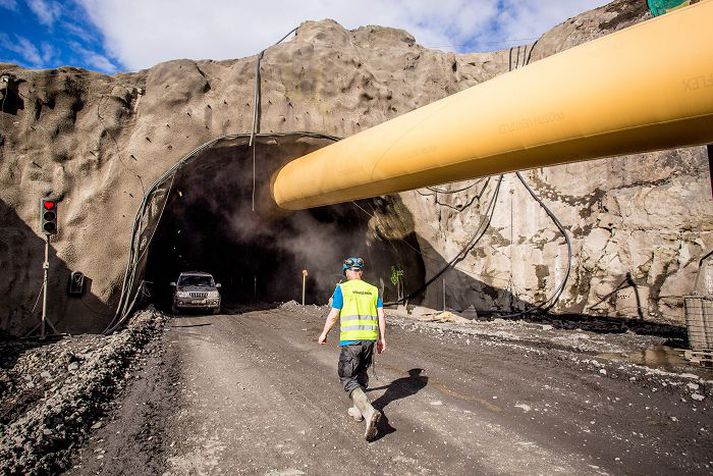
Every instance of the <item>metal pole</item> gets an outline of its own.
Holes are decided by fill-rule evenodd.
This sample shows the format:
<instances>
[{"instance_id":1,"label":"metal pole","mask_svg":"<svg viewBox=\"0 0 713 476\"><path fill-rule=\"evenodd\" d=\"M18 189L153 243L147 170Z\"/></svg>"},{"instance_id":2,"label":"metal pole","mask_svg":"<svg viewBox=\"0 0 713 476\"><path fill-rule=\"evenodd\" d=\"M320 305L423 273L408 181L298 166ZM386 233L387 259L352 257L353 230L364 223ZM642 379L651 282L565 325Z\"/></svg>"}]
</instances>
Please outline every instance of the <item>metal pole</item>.
<instances>
[{"instance_id":1,"label":"metal pole","mask_svg":"<svg viewBox=\"0 0 713 476\"><path fill-rule=\"evenodd\" d=\"M44 340L46 336L46 322L47 306L48 284L49 258L49 251L50 235L46 234L45 251L45 257L43 265L44 274L43 283L43 297L42 314L40 330L40 339Z\"/></svg>"},{"instance_id":2,"label":"metal pole","mask_svg":"<svg viewBox=\"0 0 713 476\"><path fill-rule=\"evenodd\" d=\"M305 304L306 288L306 279L308 275L309 274L307 269L303 269L302 272L302 306L306 305Z\"/></svg>"},{"instance_id":3,"label":"metal pole","mask_svg":"<svg viewBox=\"0 0 713 476\"><path fill-rule=\"evenodd\" d=\"M305 304L305 294L306 280L306 276L303 272L302 279L302 306L306 305Z\"/></svg>"},{"instance_id":4,"label":"metal pole","mask_svg":"<svg viewBox=\"0 0 713 476\"><path fill-rule=\"evenodd\" d=\"M446 309L446 287L445 278L443 278L442 281L442 294L443 310L445 313Z\"/></svg>"},{"instance_id":5,"label":"metal pole","mask_svg":"<svg viewBox=\"0 0 713 476\"><path fill-rule=\"evenodd\" d=\"M257 277L258 276L254 275L254 302L257 302Z\"/></svg>"}]
</instances>

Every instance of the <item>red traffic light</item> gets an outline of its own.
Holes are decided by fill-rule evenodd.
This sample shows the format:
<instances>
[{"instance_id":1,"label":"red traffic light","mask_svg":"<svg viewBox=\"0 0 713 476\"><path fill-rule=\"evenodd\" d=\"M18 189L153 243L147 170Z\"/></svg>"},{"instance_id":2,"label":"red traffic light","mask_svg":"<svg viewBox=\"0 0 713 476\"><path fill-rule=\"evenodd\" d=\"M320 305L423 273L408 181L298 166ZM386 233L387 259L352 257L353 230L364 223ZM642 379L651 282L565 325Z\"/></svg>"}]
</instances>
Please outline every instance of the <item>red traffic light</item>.
<instances>
[{"instance_id":1,"label":"red traffic light","mask_svg":"<svg viewBox=\"0 0 713 476\"><path fill-rule=\"evenodd\" d=\"M50 198L40 198L40 218L41 230L47 235L52 235L57 234L58 224L58 204L59 200Z\"/></svg>"}]
</instances>

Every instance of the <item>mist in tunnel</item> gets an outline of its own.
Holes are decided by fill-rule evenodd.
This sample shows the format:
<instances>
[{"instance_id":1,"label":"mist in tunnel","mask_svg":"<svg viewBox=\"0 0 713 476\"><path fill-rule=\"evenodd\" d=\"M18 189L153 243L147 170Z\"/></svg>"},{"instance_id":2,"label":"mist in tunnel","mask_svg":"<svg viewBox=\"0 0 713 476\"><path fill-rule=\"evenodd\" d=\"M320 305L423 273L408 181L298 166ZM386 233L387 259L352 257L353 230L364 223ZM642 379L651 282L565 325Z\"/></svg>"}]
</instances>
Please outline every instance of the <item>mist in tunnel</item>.
<instances>
[{"instance_id":1,"label":"mist in tunnel","mask_svg":"<svg viewBox=\"0 0 713 476\"><path fill-rule=\"evenodd\" d=\"M397 287L392 277L399 272L402 287L417 288L425 281L425 269L410 213L396 195L294 212L280 210L273 202L269 189L271 175L284 163L332 142L325 138L306 137L295 135L258 138L255 151L255 189L253 193L253 152L245 141L227 141L210 148L177 172L164 210L150 245L144 280L151 282L152 294L157 305L167 306L172 290L169 285L182 271L203 271L211 273L222 285L221 292L225 304L273 303L301 298L302 270L307 270L306 303L325 304L342 276L341 263L347 256L363 256L368 264L364 279L379 287L386 301L397 299Z\"/></svg>"}]
</instances>

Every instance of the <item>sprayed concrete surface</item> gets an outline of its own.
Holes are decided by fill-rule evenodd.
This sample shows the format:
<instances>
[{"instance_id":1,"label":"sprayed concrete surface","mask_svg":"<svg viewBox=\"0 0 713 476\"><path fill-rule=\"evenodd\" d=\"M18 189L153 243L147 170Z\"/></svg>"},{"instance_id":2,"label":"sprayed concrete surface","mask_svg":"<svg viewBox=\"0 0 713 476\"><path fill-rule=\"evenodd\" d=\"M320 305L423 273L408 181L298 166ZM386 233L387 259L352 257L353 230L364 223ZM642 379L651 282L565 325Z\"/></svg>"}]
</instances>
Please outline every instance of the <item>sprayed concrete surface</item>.
<instances>
[{"instance_id":1,"label":"sprayed concrete surface","mask_svg":"<svg viewBox=\"0 0 713 476\"><path fill-rule=\"evenodd\" d=\"M711 474L711 374L699 368L677 366L664 371L600 357L576 344L587 339L606 341L609 335L584 331L562 331L538 324L465 322L430 323L404 316L390 316L389 351L378 360L369 395L386 414L380 438L369 445L362 440L363 427L346 416L348 401L337 380L335 334L324 347L314 343L323 323L324 308L292 306L234 315L175 317L146 365L87 445L78 453L68 474L264 474L277 475L365 473L370 474ZM631 334L612 345L621 351L642 345L638 336ZM539 334L540 342L510 336Z\"/></svg>"}]
</instances>

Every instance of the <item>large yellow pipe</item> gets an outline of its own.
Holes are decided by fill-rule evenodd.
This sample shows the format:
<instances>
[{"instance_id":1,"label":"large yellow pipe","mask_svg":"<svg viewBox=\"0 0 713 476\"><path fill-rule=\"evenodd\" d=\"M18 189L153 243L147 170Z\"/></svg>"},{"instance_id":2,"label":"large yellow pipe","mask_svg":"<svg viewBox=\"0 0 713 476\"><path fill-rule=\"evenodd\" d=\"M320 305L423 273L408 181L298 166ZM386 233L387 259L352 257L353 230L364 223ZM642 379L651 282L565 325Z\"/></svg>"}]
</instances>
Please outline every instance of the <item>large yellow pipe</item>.
<instances>
[{"instance_id":1,"label":"large yellow pipe","mask_svg":"<svg viewBox=\"0 0 713 476\"><path fill-rule=\"evenodd\" d=\"M282 208L299 209L343 202L432 185L533 167L713 142L713 0L709 0L642 23L547 58L408 113L290 162L273 176L272 190L275 201Z\"/></svg>"}]
</instances>

